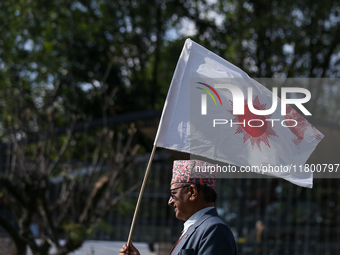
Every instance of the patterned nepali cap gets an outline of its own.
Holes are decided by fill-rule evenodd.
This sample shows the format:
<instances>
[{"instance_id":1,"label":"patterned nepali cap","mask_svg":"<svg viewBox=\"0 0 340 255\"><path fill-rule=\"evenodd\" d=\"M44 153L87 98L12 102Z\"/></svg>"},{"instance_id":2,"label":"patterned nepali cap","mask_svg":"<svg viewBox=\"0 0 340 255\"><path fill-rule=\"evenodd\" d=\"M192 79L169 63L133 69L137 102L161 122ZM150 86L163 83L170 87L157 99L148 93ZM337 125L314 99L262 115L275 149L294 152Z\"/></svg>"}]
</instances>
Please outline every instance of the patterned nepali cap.
<instances>
[{"instance_id":1,"label":"patterned nepali cap","mask_svg":"<svg viewBox=\"0 0 340 255\"><path fill-rule=\"evenodd\" d=\"M211 168L215 169L215 165L203 161L197 160L175 160L173 166L173 173L171 183L170 185L174 183L189 183L198 184L209 187L215 190L216 177L217 173L208 171Z\"/></svg>"}]
</instances>

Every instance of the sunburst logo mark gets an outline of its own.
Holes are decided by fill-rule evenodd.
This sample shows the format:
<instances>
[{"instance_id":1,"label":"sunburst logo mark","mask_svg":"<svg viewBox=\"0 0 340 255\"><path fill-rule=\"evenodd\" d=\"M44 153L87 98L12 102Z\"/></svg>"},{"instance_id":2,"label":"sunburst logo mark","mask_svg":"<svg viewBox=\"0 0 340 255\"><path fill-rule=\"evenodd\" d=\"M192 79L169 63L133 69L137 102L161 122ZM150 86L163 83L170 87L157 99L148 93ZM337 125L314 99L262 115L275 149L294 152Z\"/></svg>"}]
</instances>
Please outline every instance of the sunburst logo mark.
<instances>
[{"instance_id":1,"label":"sunburst logo mark","mask_svg":"<svg viewBox=\"0 0 340 255\"><path fill-rule=\"evenodd\" d=\"M207 113L207 98L206 94L202 94L201 99L201 113L202 115L206 115ZM200 82L196 82L198 83L202 85L203 85L211 90L217 97L222 107L222 102L220 97L216 90L211 86L207 84ZM204 88L198 87L197 88L201 90L202 90L208 94L213 100L215 104L216 106L217 104L217 103L214 97L210 91Z\"/></svg>"},{"instance_id":2,"label":"sunburst logo mark","mask_svg":"<svg viewBox=\"0 0 340 255\"><path fill-rule=\"evenodd\" d=\"M249 110L247 102L245 100L244 109L244 115L238 115L232 120L236 122L245 123L245 125L239 124L235 133L236 134L243 134L243 142L246 143L249 139L253 149L256 144L261 151L261 141L270 148L269 140L270 136L278 136L272 128L268 123L267 119L270 119L272 115L256 115ZM253 105L255 109L260 110L266 110L266 104L261 104L257 95L253 101ZM228 110L231 114L232 114L232 111ZM253 124L249 125L250 121ZM233 105L232 101L229 102Z\"/></svg>"}]
</instances>

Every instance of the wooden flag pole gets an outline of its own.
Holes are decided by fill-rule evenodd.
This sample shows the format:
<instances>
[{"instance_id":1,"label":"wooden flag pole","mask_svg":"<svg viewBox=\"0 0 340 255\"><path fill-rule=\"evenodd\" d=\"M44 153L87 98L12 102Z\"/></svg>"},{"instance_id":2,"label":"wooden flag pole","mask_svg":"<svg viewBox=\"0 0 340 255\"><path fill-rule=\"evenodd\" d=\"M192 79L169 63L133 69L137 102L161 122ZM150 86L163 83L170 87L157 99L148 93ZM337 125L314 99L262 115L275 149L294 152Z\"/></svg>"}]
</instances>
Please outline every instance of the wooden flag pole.
<instances>
[{"instance_id":1,"label":"wooden flag pole","mask_svg":"<svg viewBox=\"0 0 340 255\"><path fill-rule=\"evenodd\" d=\"M151 165L156 148L156 145L154 145L150 156L148 164L146 170L141 188L137 202L133 218L131 225L129 234L127 242L127 246L129 246L136 219L140 205L142 197L146 183L151 167Z\"/></svg>"}]
</instances>

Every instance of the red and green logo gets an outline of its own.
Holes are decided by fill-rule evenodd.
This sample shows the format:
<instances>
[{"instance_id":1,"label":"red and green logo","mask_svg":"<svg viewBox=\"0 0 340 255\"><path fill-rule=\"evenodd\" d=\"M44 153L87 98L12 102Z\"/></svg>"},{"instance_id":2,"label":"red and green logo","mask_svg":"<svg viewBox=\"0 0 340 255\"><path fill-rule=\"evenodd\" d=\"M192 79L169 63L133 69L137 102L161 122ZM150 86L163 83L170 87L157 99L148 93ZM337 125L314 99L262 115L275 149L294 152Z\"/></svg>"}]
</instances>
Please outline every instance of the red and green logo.
<instances>
[{"instance_id":1,"label":"red and green logo","mask_svg":"<svg viewBox=\"0 0 340 255\"><path fill-rule=\"evenodd\" d=\"M222 107L222 102L220 97L216 90L211 86L207 84L200 82L196 82L198 83L205 86L211 90L217 97ZM197 88L202 90L206 92L213 100L215 104L216 105L217 105L216 101L214 97L210 91L204 88L198 87ZM202 95L202 99L203 105L204 103L203 101L205 100L205 113L206 111L206 97L203 97L205 95ZM202 106L202 111L204 110Z\"/></svg>"}]
</instances>

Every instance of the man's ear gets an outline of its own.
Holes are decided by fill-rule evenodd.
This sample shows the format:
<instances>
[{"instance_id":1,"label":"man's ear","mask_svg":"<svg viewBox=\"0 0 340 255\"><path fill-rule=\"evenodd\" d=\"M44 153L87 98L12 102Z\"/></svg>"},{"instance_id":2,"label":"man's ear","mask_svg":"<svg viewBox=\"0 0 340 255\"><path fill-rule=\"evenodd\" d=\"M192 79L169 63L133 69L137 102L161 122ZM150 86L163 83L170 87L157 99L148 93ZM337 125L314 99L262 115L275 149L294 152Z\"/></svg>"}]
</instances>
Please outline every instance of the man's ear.
<instances>
[{"instance_id":1,"label":"man's ear","mask_svg":"<svg viewBox=\"0 0 340 255\"><path fill-rule=\"evenodd\" d=\"M189 190L191 194L189 199L192 201L193 201L197 200L198 196L198 190L196 186L196 185L193 184L189 186Z\"/></svg>"}]
</instances>

